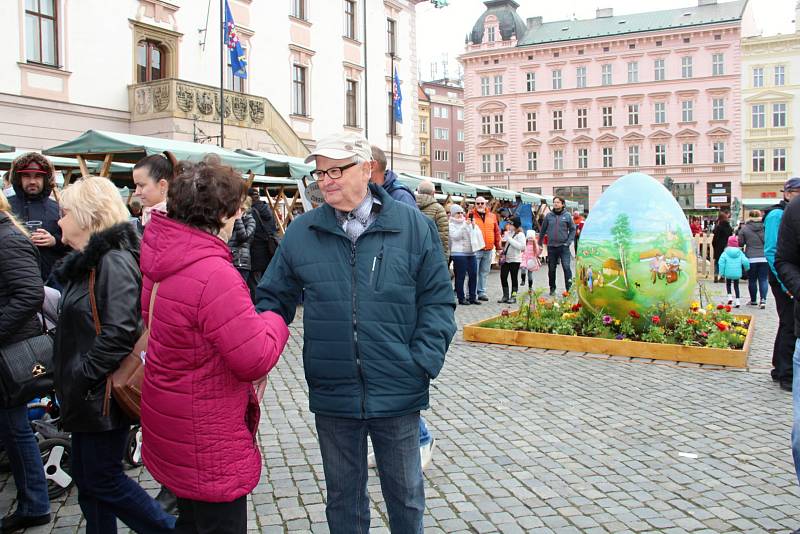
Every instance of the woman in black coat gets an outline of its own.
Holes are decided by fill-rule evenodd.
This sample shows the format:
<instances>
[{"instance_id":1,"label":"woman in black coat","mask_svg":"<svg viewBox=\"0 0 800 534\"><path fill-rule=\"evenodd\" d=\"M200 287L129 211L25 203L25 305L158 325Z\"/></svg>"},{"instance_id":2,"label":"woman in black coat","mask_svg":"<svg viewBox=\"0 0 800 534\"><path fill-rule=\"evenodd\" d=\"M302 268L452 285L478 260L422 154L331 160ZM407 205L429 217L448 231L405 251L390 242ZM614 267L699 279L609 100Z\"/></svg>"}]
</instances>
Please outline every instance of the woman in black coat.
<instances>
[{"instance_id":1,"label":"woman in black coat","mask_svg":"<svg viewBox=\"0 0 800 534\"><path fill-rule=\"evenodd\" d=\"M719 260L727 245L728 238L733 235L733 230L729 221L729 214L726 212L721 212L713 231L712 245L714 256L715 282L723 281L718 275L719 271L718 266Z\"/></svg>"},{"instance_id":2,"label":"woman in black coat","mask_svg":"<svg viewBox=\"0 0 800 534\"><path fill-rule=\"evenodd\" d=\"M118 518L135 532L161 533L173 531L175 520L133 480L123 473L122 461L131 422L112 398L106 398L106 379L132 350L142 331L140 299L141 277L138 265L139 237L134 225L128 222L128 212L115 186L105 178L87 177L67 187L61 197L62 217L59 221L63 241L74 249L56 272L64 287L54 349L56 391L61 404L62 423L65 430L72 432L72 474L78 488L78 501L85 517L87 534L115 534ZM90 297L92 290L96 300L97 319L100 327L97 335Z\"/></svg>"},{"instance_id":3,"label":"woman in black coat","mask_svg":"<svg viewBox=\"0 0 800 534\"><path fill-rule=\"evenodd\" d=\"M36 314L41 311L44 297L44 290L40 272L38 251L28 237L27 233L11 214L11 208L5 196L0 191L0 295L0 346L5 346L42 334L42 326ZM15 512L3 518L0 529L5 532L48 523L50 519L50 507L46 481L39 449L27 417L27 405L0 407L0 437L8 455L17 490L17 508Z\"/></svg>"}]
</instances>

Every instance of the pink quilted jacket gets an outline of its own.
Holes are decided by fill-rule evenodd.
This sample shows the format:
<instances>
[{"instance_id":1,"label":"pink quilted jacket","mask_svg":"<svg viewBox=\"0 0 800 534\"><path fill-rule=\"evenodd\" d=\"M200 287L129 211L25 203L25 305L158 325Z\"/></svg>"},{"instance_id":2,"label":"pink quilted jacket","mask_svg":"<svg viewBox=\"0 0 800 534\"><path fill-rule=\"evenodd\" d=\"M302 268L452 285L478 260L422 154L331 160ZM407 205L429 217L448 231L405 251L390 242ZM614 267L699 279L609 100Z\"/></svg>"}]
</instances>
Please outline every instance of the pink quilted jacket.
<instances>
[{"instance_id":1,"label":"pink quilted jacket","mask_svg":"<svg viewBox=\"0 0 800 534\"><path fill-rule=\"evenodd\" d=\"M150 294L155 282L160 282L156 297L145 366L145 377L142 394L143 460L154 478L169 488L179 497L210 502L229 502L249 493L259 483L261 458L255 435L260 413L251 382L265 376L276 363L288 339L288 330L280 316L270 312L256 313L245 283L233 265L227 245L219 238L169 219L163 213L155 212L144 234L141 253L141 267L143 276L142 311L147 323Z\"/></svg>"}]
</instances>

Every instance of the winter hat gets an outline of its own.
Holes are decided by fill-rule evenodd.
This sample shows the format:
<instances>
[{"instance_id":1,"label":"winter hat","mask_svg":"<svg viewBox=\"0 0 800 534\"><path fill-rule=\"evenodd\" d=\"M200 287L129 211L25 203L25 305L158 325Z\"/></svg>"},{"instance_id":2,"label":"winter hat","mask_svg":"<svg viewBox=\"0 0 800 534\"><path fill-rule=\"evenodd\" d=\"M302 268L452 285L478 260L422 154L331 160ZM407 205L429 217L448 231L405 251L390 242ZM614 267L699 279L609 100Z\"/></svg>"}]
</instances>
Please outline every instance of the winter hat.
<instances>
[{"instance_id":1,"label":"winter hat","mask_svg":"<svg viewBox=\"0 0 800 534\"><path fill-rule=\"evenodd\" d=\"M453 204L450 208L450 215L453 216L459 213L464 213L464 212L463 208L459 205L457 204Z\"/></svg>"},{"instance_id":2,"label":"winter hat","mask_svg":"<svg viewBox=\"0 0 800 534\"><path fill-rule=\"evenodd\" d=\"M728 238L727 245L729 247L739 247L738 237L736 236L732 236Z\"/></svg>"},{"instance_id":3,"label":"winter hat","mask_svg":"<svg viewBox=\"0 0 800 534\"><path fill-rule=\"evenodd\" d=\"M536 235L534 230L527 230L526 235L526 240L529 239L536 239Z\"/></svg>"},{"instance_id":4,"label":"winter hat","mask_svg":"<svg viewBox=\"0 0 800 534\"><path fill-rule=\"evenodd\" d=\"M510 218L509 221L515 228L521 228L521 222L520 218L515 216L515 217Z\"/></svg>"}]
</instances>

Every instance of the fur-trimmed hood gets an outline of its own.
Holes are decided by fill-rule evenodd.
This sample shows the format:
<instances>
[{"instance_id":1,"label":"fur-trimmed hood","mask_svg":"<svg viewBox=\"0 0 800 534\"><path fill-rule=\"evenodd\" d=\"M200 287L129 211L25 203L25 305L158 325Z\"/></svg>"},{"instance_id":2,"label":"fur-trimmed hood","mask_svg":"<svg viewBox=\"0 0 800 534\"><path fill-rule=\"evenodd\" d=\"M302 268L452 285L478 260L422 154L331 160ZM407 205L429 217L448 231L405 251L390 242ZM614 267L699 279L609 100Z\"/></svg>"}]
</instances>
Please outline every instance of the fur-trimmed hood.
<instances>
[{"instance_id":1,"label":"fur-trimmed hood","mask_svg":"<svg viewBox=\"0 0 800 534\"><path fill-rule=\"evenodd\" d=\"M50 181L55 173L55 169L52 163L48 158L37 152L28 152L16 158L12 163L9 171L10 181L15 192L21 198L27 198L31 199L40 198L48 198L51 193ZM44 176L44 180L43 191L38 195L32 197L26 194L22 188L21 179L17 169L24 168L32 161L38 164L49 173Z\"/></svg>"},{"instance_id":2,"label":"fur-trimmed hood","mask_svg":"<svg viewBox=\"0 0 800 534\"><path fill-rule=\"evenodd\" d=\"M90 271L98 266L103 256L111 250L126 250L131 252L138 262L140 243L139 236L131 222L123 222L115 225L106 230L93 234L84 250L73 252L65 258L62 264L56 271L57 278L63 283L72 280L77 280L86 277Z\"/></svg>"}]
</instances>

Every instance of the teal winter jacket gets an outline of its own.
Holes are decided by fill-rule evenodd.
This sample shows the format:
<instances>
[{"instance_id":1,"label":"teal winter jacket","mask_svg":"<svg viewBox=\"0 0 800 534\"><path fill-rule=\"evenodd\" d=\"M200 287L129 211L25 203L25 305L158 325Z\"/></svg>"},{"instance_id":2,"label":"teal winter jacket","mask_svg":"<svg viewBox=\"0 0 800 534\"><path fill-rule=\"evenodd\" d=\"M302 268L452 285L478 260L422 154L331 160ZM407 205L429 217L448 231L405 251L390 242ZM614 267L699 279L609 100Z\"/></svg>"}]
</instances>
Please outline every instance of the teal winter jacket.
<instances>
[{"instance_id":1,"label":"teal winter jacket","mask_svg":"<svg viewBox=\"0 0 800 534\"><path fill-rule=\"evenodd\" d=\"M726 247L718 262L719 272L722 277L732 280L738 280L742 278L744 271L750 267L750 262L742 250L737 247Z\"/></svg>"},{"instance_id":2,"label":"teal winter jacket","mask_svg":"<svg viewBox=\"0 0 800 534\"><path fill-rule=\"evenodd\" d=\"M381 202L377 218L353 244L337 222L334 209L326 204L295 219L289 227L256 292L258 311L270 310L279 313L288 324L293 320L300 293L304 290L304 331L303 364L308 385L311 411L321 415L349 418L368 418L406 415L429 407L429 381L440 373L451 340L456 331L454 295L435 224L417 209L394 200L381 188L370 184L371 191Z\"/></svg>"}]
</instances>

